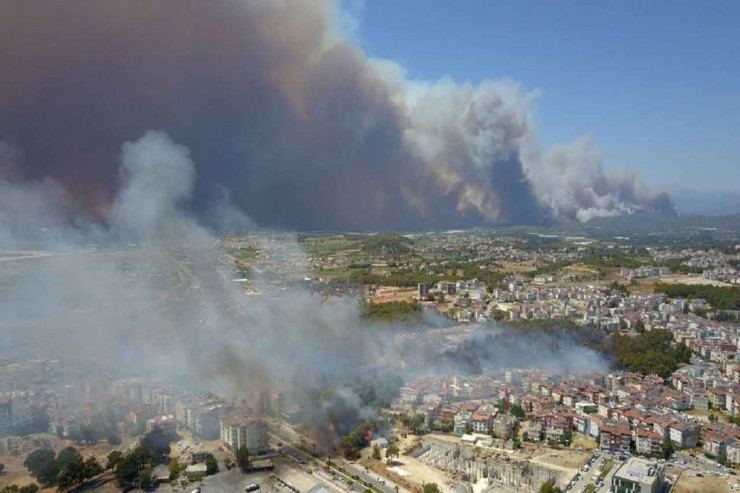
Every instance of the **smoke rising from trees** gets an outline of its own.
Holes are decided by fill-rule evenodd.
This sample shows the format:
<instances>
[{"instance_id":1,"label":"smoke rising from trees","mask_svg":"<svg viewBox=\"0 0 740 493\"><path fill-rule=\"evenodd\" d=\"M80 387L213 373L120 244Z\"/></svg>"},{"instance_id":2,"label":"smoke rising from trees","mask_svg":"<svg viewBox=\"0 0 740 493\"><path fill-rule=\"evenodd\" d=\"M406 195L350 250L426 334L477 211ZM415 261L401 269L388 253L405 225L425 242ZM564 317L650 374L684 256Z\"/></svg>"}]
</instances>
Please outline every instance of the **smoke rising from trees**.
<instances>
[{"instance_id":1,"label":"smoke rising from trees","mask_svg":"<svg viewBox=\"0 0 740 493\"><path fill-rule=\"evenodd\" d=\"M2 342L13 346L31 342L35 348L97 370L107 368L118 373L161 377L237 397L255 398L278 384L298 387L311 424L329 441L348 431L359 420L374 417L373 401L389 399L394 387L379 376L389 362L397 362L400 353L429 365L413 370L416 375L446 370L466 372L464 366L448 367L449 353L444 354L445 364L437 364L435 347L442 348L441 331L432 330L417 343L410 343L400 328L363 324L357 303L349 297L330 302L304 288L278 286L267 277L255 276L259 296L249 296L234 282L235 268L225 262L215 237L187 212L199 178L189 150L161 132L148 132L138 139L124 144L119 158L122 189L111 205L111 219L106 227L96 223L74 223L66 213L66 194L53 194L56 184L3 181L0 191L13 194L14 204L24 206L0 221L0 239L25 242L26 247L38 246L35 259L0 261L0 324L6 337ZM555 352L547 341L539 345L512 335L504 349L509 362L546 362L547 370L584 372L606 369L603 359L569 341L562 341ZM487 338L476 356L486 366L504 363ZM277 245L266 241L265 248L272 253L279 249L301 256L300 247L289 241ZM232 221L249 221L225 202L219 207ZM342 384L316 406L321 389L343 379ZM353 376L371 379L360 387L350 385Z\"/></svg>"},{"instance_id":2,"label":"smoke rising from trees","mask_svg":"<svg viewBox=\"0 0 740 493\"><path fill-rule=\"evenodd\" d=\"M225 197L261 225L291 229L427 229L503 223L537 223L617 214L645 209L673 210L669 199L647 190L635 174L607 174L594 144L584 140L544 150L539 147L531 110L538 95L511 81L486 81L474 86L445 79L438 81L410 80L399 65L389 60L374 60L337 34L338 7L329 0L215 0L211 1L11 0L0 3L0 142L0 161L14 160L15 167L0 167L4 179L52 183L66 209L57 211L71 221L109 219L117 213L111 206L128 179L119 173L118 155L121 144L140 137L149 128L161 129L190 150L198 178L190 205L200 219L211 219Z\"/></svg>"}]
</instances>

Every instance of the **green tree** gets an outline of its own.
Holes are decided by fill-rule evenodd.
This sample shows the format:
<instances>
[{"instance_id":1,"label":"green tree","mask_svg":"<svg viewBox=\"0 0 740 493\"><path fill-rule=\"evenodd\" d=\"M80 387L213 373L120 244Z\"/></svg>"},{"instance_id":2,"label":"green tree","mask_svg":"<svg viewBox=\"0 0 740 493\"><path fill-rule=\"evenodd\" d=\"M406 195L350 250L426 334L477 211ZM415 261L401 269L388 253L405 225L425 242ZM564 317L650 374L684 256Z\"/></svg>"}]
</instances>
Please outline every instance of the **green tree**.
<instances>
[{"instance_id":1,"label":"green tree","mask_svg":"<svg viewBox=\"0 0 740 493\"><path fill-rule=\"evenodd\" d=\"M610 337L604 350L615 358L617 367L630 371L645 374L656 374L665 378L671 375L680 365L689 361L691 357L691 350L682 344L674 344L672 333L666 330L652 330L633 337L628 335L614 335Z\"/></svg>"},{"instance_id":2,"label":"green tree","mask_svg":"<svg viewBox=\"0 0 740 493\"><path fill-rule=\"evenodd\" d=\"M50 486L56 483L57 478L59 471L54 452L50 449L38 449L31 453L24 462L25 467L27 468L31 476L38 480L43 486Z\"/></svg>"},{"instance_id":3,"label":"green tree","mask_svg":"<svg viewBox=\"0 0 740 493\"><path fill-rule=\"evenodd\" d=\"M5 464L4 464L0 462L0 475L2 475L5 469Z\"/></svg>"},{"instance_id":4,"label":"green tree","mask_svg":"<svg viewBox=\"0 0 740 493\"><path fill-rule=\"evenodd\" d=\"M209 457L205 462L207 469L207 474L210 475L215 474L219 471L219 467L216 459L212 457Z\"/></svg>"},{"instance_id":5,"label":"green tree","mask_svg":"<svg viewBox=\"0 0 740 493\"><path fill-rule=\"evenodd\" d=\"M372 458L375 460L381 460L381 453L379 447L376 445L374 445L372 451Z\"/></svg>"},{"instance_id":6,"label":"green tree","mask_svg":"<svg viewBox=\"0 0 740 493\"><path fill-rule=\"evenodd\" d=\"M351 459L358 459L360 450L367 445L370 434L369 432L374 429L375 423L371 421L364 421L357 424L353 430L342 439L342 450L346 458Z\"/></svg>"},{"instance_id":7,"label":"green tree","mask_svg":"<svg viewBox=\"0 0 740 493\"><path fill-rule=\"evenodd\" d=\"M562 491L559 487L555 486L555 484L553 480L551 480L544 483L540 486L539 493L562 493Z\"/></svg>"},{"instance_id":8,"label":"green tree","mask_svg":"<svg viewBox=\"0 0 740 493\"><path fill-rule=\"evenodd\" d=\"M362 317L368 320L373 321L390 323L391 322L405 323L422 321L423 317L420 304L416 302L411 303L404 301L394 301L385 303L375 303L371 302L364 305Z\"/></svg>"},{"instance_id":9,"label":"green tree","mask_svg":"<svg viewBox=\"0 0 740 493\"><path fill-rule=\"evenodd\" d=\"M119 446L122 442L121 437L114 433L112 434L111 434L107 437L107 441L110 445L115 446Z\"/></svg>"},{"instance_id":10,"label":"green tree","mask_svg":"<svg viewBox=\"0 0 740 493\"><path fill-rule=\"evenodd\" d=\"M152 482L152 472L150 468L144 468L139 472L138 479L138 484L139 488L147 490L151 486Z\"/></svg>"},{"instance_id":11,"label":"green tree","mask_svg":"<svg viewBox=\"0 0 740 493\"><path fill-rule=\"evenodd\" d=\"M567 430L564 435L564 442L567 446L568 445L571 443L572 443L572 432L571 430Z\"/></svg>"},{"instance_id":12,"label":"green tree","mask_svg":"<svg viewBox=\"0 0 740 493\"><path fill-rule=\"evenodd\" d=\"M407 415L402 416L401 421L404 426L409 429L415 434L424 424L426 420L425 415L421 413L418 413L413 416Z\"/></svg>"},{"instance_id":13,"label":"green tree","mask_svg":"<svg viewBox=\"0 0 740 493\"><path fill-rule=\"evenodd\" d=\"M123 457L123 453L117 450L114 450L109 453L107 457L107 461L106 468L110 470L114 470Z\"/></svg>"},{"instance_id":14,"label":"green tree","mask_svg":"<svg viewBox=\"0 0 740 493\"><path fill-rule=\"evenodd\" d=\"M78 456L73 459L68 461L60 470L58 477L58 490L62 491L73 488L79 488L86 480L85 465L81 456Z\"/></svg>"},{"instance_id":15,"label":"green tree","mask_svg":"<svg viewBox=\"0 0 740 493\"><path fill-rule=\"evenodd\" d=\"M65 448L60 451L56 457L57 466L60 471L69 464L77 462L82 461L82 457L79 453L76 448L70 446Z\"/></svg>"},{"instance_id":16,"label":"green tree","mask_svg":"<svg viewBox=\"0 0 740 493\"><path fill-rule=\"evenodd\" d=\"M389 459L393 459L393 457L398 457L399 455L399 450L396 444L390 444L386 450L386 458Z\"/></svg>"},{"instance_id":17,"label":"green tree","mask_svg":"<svg viewBox=\"0 0 740 493\"><path fill-rule=\"evenodd\" d=\"M425 483L423 486L423 493L441 493L441 491L436 483Z\"/></svg>"},{"instance_id":18,"label":"green tree","mask_svg":"<svg viewBox=\"0 0 740 493\"><path fill-rule=\"evenodd\" d=\"M724 310L740 310L740 290L733 286L690 285L657 283L654 289L656 293L661 292L672 298L686 298L691 299L702 298L707 300L713 309Z\"/></svg>"},{"instance_id":19,"label":"green tree","mask_svg":"<svg viewBox=\"0 0 740 493\"><path fill-rule=\"evenodd\" d=\"M663 440L661 448L662 452L664 458L667 459L675 452L675 448L672 442L667 434Z\"/></svg>"},{"instance_id":20,"label":"green tree","mask_svg":"<svg viewBox=\"0 0 740 493\"><path fill-rule=\"evenodd\" d=\"M84 425L80 431L80 435L81 441L84 441L87 445L92 445L98 442L99 436L98 432L92 426Z\"/></svg>"},{"instance_id":21,"label":"green tree","mask_svg":"<svg viewBox=\"0 0 740 493\"><path fill-rule=\"evenodd\" d=\"M641 334L645 332L645 327L644 323L642 319L638 319L635 325L635 331Z\"/></svg>"},{"instance_id":22,"label":"green tree","mask_svg":"<svg viewBox=\"0 0 740 493\"><path fill-rule=\"evenodd\" d=\"M37 493L39 490L38 484L32 483L24 486L19 486L15 484L8 485L0 489L0 493Z\"/></svg>"},{"instance_id":23,"label":"green tree","mask_svg":"<svg viewBox=\"0 0 740 493\"><path fill-rule=\"evenodd\" d=\"M138 483L141 471L148 468L152 461L152 453L145 447L139 446L123 455L115 467L115 475L119 486L123 488L134 483Z\"/></svg>"},{"instance_id":24,"label":"green tree","mask_svg":"<svg viewBox=\"0 0 740 493\"><path fill-rule=\"evenodd\" d=\"M84 465L85 476L88 481L96 477L104 472L104 468L100 464L94 456L90 456L85 460Z\"/></svg>"},{"instance_id":25,"label":"green tree","mask_svg":"<svg viewBox=\"0 0 740 493\"><path fill-rule=\"evenodd\" d=\"M158 460L165 456L169 455L170 451L170 442L172 441L173 437L158 428L146 434L141 442L142 446L149 450L155 460Z\"/></svg>"},{"instance_id":26,"label":"green tree","mask_svg":"<svg viewBox=\"0 0 740 493\"><path fill-rule=\"evenodd\" d=\"M170 480L173 480L177 478L179 474L179 465L177 461L178 460L172 459L168 465L169 474Z\"/></svg>"},{"instance_id":27,"label":"green tree","mask_svg":"<svg viewBox=\"0 0 740 493\"><path fill-rule=\"evenodd\" d=\"M59 471L57 479L59 491L71 488L79 488L103 472L103 469L94 457L90 457L86 460L72 447L68 447L60 452L56 460Z\"/></svg>"},{"instance_id":28,"label":"green tree","mask_svg":"<svg viewBox=\"0 0 740 493\"><path fill-rule=\"evenodd\" d=\"M242 472L248 472L251 468L251 464L249 456L249 452L246 447L242 446L237 450L236 455L236 462L238 466Z\"/></svg>"},{"instance_id":29,"label":"green tree","mask_svg":"<svg viewBox=\"0 0 740 493\"><path fill-rule=\"evenodd\" d=\"M511 414L519 419L524 419L525 417L525 413L524 409L520 406L516 404L511 404L509 410Z\"/></svg>"}]
</instances>

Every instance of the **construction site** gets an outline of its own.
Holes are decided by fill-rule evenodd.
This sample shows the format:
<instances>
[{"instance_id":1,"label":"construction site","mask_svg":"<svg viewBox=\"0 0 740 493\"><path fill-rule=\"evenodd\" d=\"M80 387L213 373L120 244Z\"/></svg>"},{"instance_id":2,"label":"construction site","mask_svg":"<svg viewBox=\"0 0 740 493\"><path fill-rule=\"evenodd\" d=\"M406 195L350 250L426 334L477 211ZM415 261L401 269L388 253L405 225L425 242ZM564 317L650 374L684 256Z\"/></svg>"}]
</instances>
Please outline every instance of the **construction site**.
<instances>
[{"instance_id":1,"label":"construction site","mask_svg":"<svg viewBox=\"0 0 740 493\"><path fill-rule=\"evenodd\" d=\"M484 491L489 486L507 485L526 491L537 491L541 484L548 481L558 482L561 475L567 475L566 471L559 471L533 462L526 458L517 458L506 452L487 449L461 444L455 444L448 441L434 438L423 438L420 448L412 453L412 457L428 465L444 471L454 481L470 482L477 490Z\"/></svg>"}]
</instances>

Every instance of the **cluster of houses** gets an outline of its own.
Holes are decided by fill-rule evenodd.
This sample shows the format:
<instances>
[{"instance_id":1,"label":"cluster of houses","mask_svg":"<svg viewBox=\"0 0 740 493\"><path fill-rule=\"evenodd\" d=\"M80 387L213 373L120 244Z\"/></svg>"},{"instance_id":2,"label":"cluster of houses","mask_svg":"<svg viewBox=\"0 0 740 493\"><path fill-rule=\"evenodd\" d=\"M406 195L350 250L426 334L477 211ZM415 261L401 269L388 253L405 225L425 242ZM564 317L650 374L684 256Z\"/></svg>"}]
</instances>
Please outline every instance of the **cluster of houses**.
<instances>
[{"instance_id":1,"label":"cluster of houses","mask_svg":"<svg viewBox=\"0 0 740 493\"><path fill-rule=\"evenodd\" d=\"M703 249L684 251L686 259L681 264L694 269L710 269L726 267L732 263L740 260L739 254L728 254L715 249L704 250Z\"/></svg>"},{"instance_id":2,"label":"cluster of houses","mask_svg":"<svg viewBox=\"0 0 740 493\"><path fill-rule=\"evenodd\" d=\"M423 301L432 301L450 297L453 302L454 311L450 312L459 323L486 322L486 304L488 300L486 293L486 284L476 279L461 281L440 281L434 284L424 283L418 283L418 298Z\"/></svg>"},{"instance_id":3,"label":"cluster of houses","mask_svg":"<svg viewBox=\"0 0 740 493\"><path fill-rule=\"evenodd\" d=\"M702 276L706 279L734 284L740 284L740 270L729 266L706 270L703 271Z\"/></svg>"},{"instance_id":4,"label":"cluster of houses","mask_svg":"<svg viewBox=\"0 0 740 493\"><path fill-rule=\"evenodd\" d=\"M645 266L641 266L633 269L625 268L620 268L619 275L628 279L628 280L632 280L652 278L668 275L671 273L670 268L662 266L661 267Z\"/></svg>"},{"instance_id":5,"label":"cluster of houses","mask_svg":"<svg viewBox=\"0 0 740 493\"><path fill-rule=\"evenodd\" d=\"M617 331L635 331L640 320L645 328L667 328L673 330L688 328L692 324L713 325L705 319L694 313L709 310L710 306L705 299L669 299L664 293L634 293L627 295L605 283L545 284L533 282L527 277L518 274L507 277L504 283L506 287L493 289L490 308L505 313L510 320L554 320L568 318L578 323L612 332Z\"/></svg>"},{"instance_id":6,"label":"cluster of houses","mask_svg":"<svg viewBox=\"0 0 740 493\"><path fill-rule=\"evenodd\" d=\"M521 423L526 432L525 439L531 441L566 442L575 431L597 440L601 449L616 452L634 452L647 456L660 455L666 442L671 442L675 448L694 448L700 445L707 456L715 458L724 457L731 463L740 463L740 426L698 420L685 411L710 408L739 415L740 386L714 387L706 363L687 367L666 380L655 375L647 376L631 373L596 374L566 378L532 370L507 371L502 380L483 376L467 378L457 376L426 378L408 383L391 409L398 414L413 413L424 415L425 427L438 431L442 423L447 424L447 431L489 446L501 439L513 438ZM517 406L516 414L510 411L508 406ZM483 440L482 436L490 436L493 440ZM698 380L688 375L698 373Z\"/></svg>"}]
</instances>

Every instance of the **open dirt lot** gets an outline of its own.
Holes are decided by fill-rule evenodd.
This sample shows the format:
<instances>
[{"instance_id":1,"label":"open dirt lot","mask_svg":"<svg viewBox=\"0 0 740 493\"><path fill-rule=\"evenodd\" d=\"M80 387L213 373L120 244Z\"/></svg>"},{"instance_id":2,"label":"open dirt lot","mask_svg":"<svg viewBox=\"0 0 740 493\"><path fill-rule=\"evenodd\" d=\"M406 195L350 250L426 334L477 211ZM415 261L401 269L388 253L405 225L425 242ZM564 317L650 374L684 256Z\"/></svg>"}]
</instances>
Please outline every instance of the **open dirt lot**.
<instances>
[{"instance_id":1,"label":"open dirt lot","mask_svg":"<svg viewBox=\"0 0 740 493\"><path fill-rule=\"evenodd\" d=\"M578 448L579 447L588 450L594 450L598 448L598 446L595 440L589 437L587 437L579 433L573 434L573 440L572 447Z\"/></svg>"},{"instance_id":2,"label":"open dirt lot","mask_svg":"<svg viewBox=\"0 0 740 493\"><path fill-rule=\"evenodd\" d=\"M729 417L723 413L719 413L713 412L709 410L705 410L692 409L684 412L689 415L704 422L708 422L710 414L712 414L716 417L718 421L725 423L729 423Z\"/></svg>"},{"instance_id":3,"label":"open dirt lot","mask_svg":"<svg viewBox=\"0 0 740 493\"><path fill-rule=\"evenodd\" d=\"M30 452L34 449L29 447L28 451L16 456L0 456L0 460L5 466L5 471L0 477L0 488L13 484L21 486L36 482L29 474L23 463ZM51 435L44 434L43 436L49 438L49 445L57 452L68 446L75 447L83 457L95 456L103 465L105 464L109 453L117 448L109 444L105 441L101 441L94 445L90 446L75 443L69 440L63 440Z\"/></svg>"},{"instance_id":4,"label":"open dirt lot","mask_svg":"<svg viewBox=\"0 0 740 493\"><path fill-rule=\"evenodd\" d=\"M404 480L414 486L420 487L425 482L432 482L441 485L448 484L450 480L445 473L422 462L406 455L402 455L394 460L392 466L395 473L404 472L409 475L402 475ZM403 452L413 447L416 442L420 441L420 437L409 434L406 438L399 437L398 449ZM456 438L443 435L429 435L432 437L453 442L457 439Z\"/></svg>"},{"instance_id":5,"label":"open dirt lot","mask_svg":"<svg viewBox=\"0 0 740 493\"><path fill-rule=\"evenodd\" d=\"M530 261L522 262L518 262L502 261L501 264L501 270L507 272L515 272L513 273L522 272L530 272L535 271L537 267L534 262Z\"/></svg>"},{"instance_id":6,"label":"open dirt lot","mask_svg":"<svg viewBox=\"0 0 740 493\"><path fill-rule=\"evenodd\" d=\"M384 286L380 286L375 291L371 297L371 301L375 303L383 303L395 301L413 301L418 295L418 290L411 288L405 288Z\"/></svg>"},{"instance_id":7,"label":"open dirt lot","mask_svg":"<svg viewBox=\"0 0 740 493\"><path fill-rule=\"evenodd\" d=\"M676 275L674 276L663 276L659 278L659 281L665 283L671 283L693 285L727 286L731 287L734 285L723 282L704 278L699 276Z\"/></svg>"},{"instance_id":8,"label":"open dirt lot","mask_svg":"<svg viewBox=\"0 0 740 493\"><path fill-rule=\"evenodd\" d=\"M728 481L722 478L710 477L696 477L692 472L685 472L679 479L673 490L676 493L729 493Z\"/></svg>"},{"instance_id":9,"label":"open dirt lot","mask_svg":"<svg viewBox=\"0 0 740 493\"><path fill-rule=\"evenodd\" d=\"M393 465L396 469L405 471L410 475L405 478L420 486L425 482L430 482L442 485L450 481L442 471L427 465L417 460L407 456L403 456L394 460Z\"/></svg>"},{"instance_id":10,"label":"open dirt lot","mask_svg":"<svg viewBox=\"0 0 740 493\"><path fill-rule=\"evenodd\" d=\"M537 450L532 453L532 461L539 464L556 469L569 471L575 473L589 458L591 452L581 452L563 449L564 450L554 450L547 448Z\"/></svg>"},{"instance_id":11,"label":"open dirt lot","mask_svg":"<svg viewBox=\"0 0 740 493\"><path fill-rule=\"evenodd\" d=\"M21 486L36 482L28 475L28 471L23 464L26 456L16 457L1 456L0 460L5 466L5 472L0 477L0 488L13 484Z\"/></svg>"}]
</instances>

